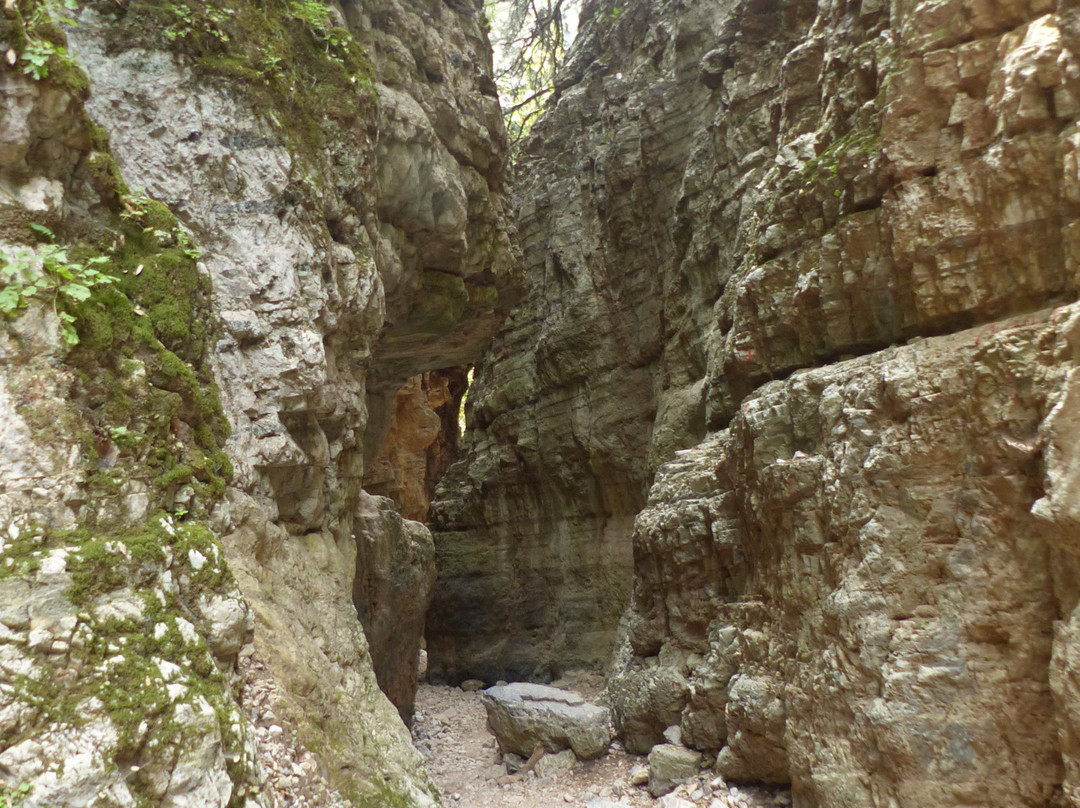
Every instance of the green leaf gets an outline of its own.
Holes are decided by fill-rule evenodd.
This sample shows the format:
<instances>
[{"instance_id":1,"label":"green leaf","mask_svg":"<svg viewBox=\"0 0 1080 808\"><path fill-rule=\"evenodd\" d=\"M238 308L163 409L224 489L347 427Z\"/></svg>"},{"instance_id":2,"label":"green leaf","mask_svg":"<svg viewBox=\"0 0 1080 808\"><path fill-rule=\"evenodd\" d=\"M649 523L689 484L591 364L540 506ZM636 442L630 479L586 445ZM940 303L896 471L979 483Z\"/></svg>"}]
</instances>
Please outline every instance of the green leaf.
<instances>
[{"instance_id":1,"label":"green leaf","mask_svg":"<svg viewBox=\"0 0 1080 808\"><path fill-rule=\"evenodd\" d=\"M68 283L61 286L59 291L69 297L80 302L84 301L90 297L91 293L88 287L79 283Z\"/></svg>"},{"instance_id":2,"label":"green leaf","mask_svg":"<svg viewBox=\"0 0 1080 808\"><path fill-rule=\"evenodd\" d=\"M60 324L60 328L61 336L68 345L73 347L79 343L79 338L76 330L72 324L63 320Z\"/></svg>"},{"instance_id":3,"label":"green leaf","mask_svg":"<svg viewBox=\"0 0 1080 808\"><path fill-rule=\"evenodd\" d=\"M21 297L15 288L8 286L0 291L0 312L7 314L11 314L17 310L20 305Z\"/></svg>"},{"instance_id":4,"label":"green leaf","mask_svg":"<svg viewBox=\"0 0 1080 808\"><path fill-rule=\"evenodd\" d=\"M55 235L51 229L43 225L35 223L30 223L30 228L36 232L44 236L51 241L55 241Z\"/></svg>"}]
</instances>

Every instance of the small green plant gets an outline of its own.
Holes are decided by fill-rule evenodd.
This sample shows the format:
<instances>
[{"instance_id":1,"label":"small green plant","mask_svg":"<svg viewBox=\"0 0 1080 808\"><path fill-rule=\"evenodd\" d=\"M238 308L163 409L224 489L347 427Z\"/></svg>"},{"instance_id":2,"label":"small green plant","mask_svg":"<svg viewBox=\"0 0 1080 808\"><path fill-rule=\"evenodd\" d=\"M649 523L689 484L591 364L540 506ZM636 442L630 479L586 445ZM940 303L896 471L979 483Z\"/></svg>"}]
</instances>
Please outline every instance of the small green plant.
<instances>
[{"instance_id":1,"label":"small green plant","mask_svg":"<svg viewBox=\"0 0 1080 808\"><path fill-rule=\"evenodd\" d=\"M31 791L31 785L25 782L14 788L5 786L0 789L0 808L14 808L22 804Z\"/></svg>"},{"instance_id":2,"label":"small green plant","mask_svg":"<svg viewBox=\"0 0 1080 808\"><path fill-rule=\"evenodd\" d=\"M259 51L259 57L256 63L257 68L265 75L280 79L284 77L284 61L282 57L276 55L266 48L262 46Z\"/></svg>"},{"instance_id":3,"label":"small green plant","mask_svg":"<svg viewBox=\"0 0 1080 808\"><path fill-rule=\"evenodd\" d=\"M77 0L43 0L32 5L32 11L25 23L25 33L27 42L19 57L23 65L23 72L37 80L45 79L49 74L49 63L53 56L64 62L72 63L66 48L39 34L45 24L52 22L75 25L75 21L69 13L77 8Z\"/></svg>"},{"instance_id":4,"label":"small green plant","mask_svg":"<svg viewBox=\"0 0 1080 808\"><path fill-rule=\"evenodd\" d=\"M147 440L148 436L142 433L130 430L126 426L109 427L109 432L111 441L118 446L126 448L132 448L136 447Z\"/></svg>"},{"instance_id":5,"label":"small green plant","mask_svg":"<svg viewBox=\"0 0 1080 808\"><path fill-rule=\"evenodd\" d=\"M329 28L330 12L329 7L319 0L291 0L289 7L290 15L305 22L316 32L323 31Z\"/></svg>"},{"instance_id":6,"label":"small green plant","mask_svg":"<svg viewBox=\"0 0 1080 808\"><path fill-rule=\"evenodd\" d=\"M67 248L55 243L55 237L51 230L41 225L31 224L32 228L49 241L36 247L20 246L5 248L0 255L0 277L5 285L0 290L0 313L12 317L29 305L31 299L39 299L50 305L60 321L61 336L69 346L77 345L79 341L73 314L59 309L62 302L78 303L89 299L92 287L114 283L116 279L97 268L110 260L101 256L89 258L84 262L74 261L69 257Z\"/></svg>"},{"instance_id":7,"label":"small green plant","mask_svg":"<svg viewBox=\"0 0 1080 808\"><path fill-rule=\"evenodd\" d=\"M346 29L332 25L330 8L320 0L290 0L289 15L306 23L318 41L324 45L327 56L334 62L344 67L346 62L343 53L353 44L354 40L350 32Z\"/></svg>"},{"instance_id":8,"label":"small green plant","mask_svg":"<svg viewBox=\"0 0 1080 808\"><path fill-rule=\"evenodd\" d=\"M174 21L164 32L167 39L171 42L200 34L208 34L223 44L231 41L226 27L229 20L237 13L233 8L219 8L209 5L200 5L196 11L186 3L178 2L170 2L167 6L174 16Z\"/></svg>"}]
</instances>

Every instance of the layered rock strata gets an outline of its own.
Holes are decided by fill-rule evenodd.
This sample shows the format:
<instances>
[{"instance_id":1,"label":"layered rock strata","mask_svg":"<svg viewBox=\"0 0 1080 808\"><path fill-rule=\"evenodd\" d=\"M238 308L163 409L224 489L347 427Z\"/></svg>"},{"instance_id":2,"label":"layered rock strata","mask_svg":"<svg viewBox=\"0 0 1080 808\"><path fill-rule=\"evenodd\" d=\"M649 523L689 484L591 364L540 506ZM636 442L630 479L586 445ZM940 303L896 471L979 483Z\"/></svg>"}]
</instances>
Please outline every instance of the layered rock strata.
<instances>
[{"instance_id":1,"label":"layered rock strata","mask_svg":"<svg viewBox=\"0 0 1080 808\"><path fill-rule=\"evenodd\" d=\"M1 527L39 540L42 553L71 539L65 531L91 529L94 542L116 536L121 556L128 530L163 511L212 531L254 617L254 643L282 695L274 709L295 742L312 750L331 784L354 804L431 804L437 799L400 718L378 684L409 714L431 565L430 536L361 489L366 451L373 458L387 429L392 395L411 375L470 362L515 295L503 204L504 139L481 19L476 7L387 2L279 5L142 3L88 4L64 33L43 5L28 0L4 8L2 216L5 262L42 237L29 224L49 225L77 256L102 254L121 297L97 290L72 316L80 348L69 354L60 342L56 312L32 304L5 322ZM253 768L198 804L237 804L258 779ZM32 781L37 801L55 797L45 782L56 759L30 771L21 758L12 775ZM36 75L27 65L43 53L48 65ZM9 542L6 554L33 553ZM102 770L114 764L102 744Z\"/></svg>"},{"instance_id":2,"label":"layered rock strata","mask_svg":"<svg viewBox=\"0 0 1080 808\"><path fill-rule=\"evenodd\" d=\"M1072 460L1042 455L1068 416L1077 310L1068 308L920 342L795 375L757 390L728 428L663 468L637 527L635 598L611 690L618 724L629 748L647 750L670 724L681 725L684 743L718 755L719 773L735 781L791 782L800 805L908 805L1048 805L1060 793L1067 755L1059 739L1070 733L1066 624L1076 603L1070 576L1076 557L1059 539L1062 518L1049 507Z\"/></svg>"},{"instance_id":3,"label":"layered rock strata","mask_svg":"<svg viewBox=\"0 0 1080 808\"><path fill-rule=\"evenodd\" d=\"M670 226L693 136L714 109L708 90L696 81L699 59L713 43L712 11L702 6L664 31L653 31L660 10L650 3L625 10L639 38L619 51L649 67L642 75L602 63L603 34L614 26L614 17L589 17L559 98L524 147L517 188L519 236L529 290L477 371L468 401L468 424L461 462L450 470L432 511L440 577L429 619L430 675L457 682L466 677L550 679L564 669L605 664L631 575L632 518L644 504L649 481L650 434L660 405L685 433L702 429L700 384L664 405L654 378L665 340L664 272L675 249ZM682 368L679 383L697 379L693 368ZM679 439L665 432L664 444Z\"/></svg>"},{"instance_id":4,"label":"layered rock strata","mask_svg":"<svg viewBox=\"0 0 1080 808\"><path fill-rule=\"evenodd\" d=\"M1077 804L1071 615L1076 607L1069 437L1075 338L1078 80L1075 10L1050 3L950 4L793 2L587 4L580 43L551 106L527 145L520 192L521 229L531 292L478 371L464 458L433 508L437 557L448 564L428 626L448 627L445 644L431 646L433 668L451 677L500 671L527 640L525 672L542 674L548 649L568 647L554 614L574 628L572 645L609 628L599 611L572 610L583 598L573 584L560 595L549 582L588 578L593 598L603 589L594 555L614 522L595 492L621 485L627 515L659 472L633 533L633 599L622 625L609 691L620 734L631 751L646 752L675 724L685 745L713 754L727 779L790 783L798 806L1032 805ZM459 607L489 602L512 606L517 592L525 608L506 633ZM618 405L603 395L612 367L621 368ZM562 525L575 520L592 545L573 545ZM605 337L595 311L617 312ZM598 569L620 569L626 557L613 552Z\"/></svg>"}]
</instances>

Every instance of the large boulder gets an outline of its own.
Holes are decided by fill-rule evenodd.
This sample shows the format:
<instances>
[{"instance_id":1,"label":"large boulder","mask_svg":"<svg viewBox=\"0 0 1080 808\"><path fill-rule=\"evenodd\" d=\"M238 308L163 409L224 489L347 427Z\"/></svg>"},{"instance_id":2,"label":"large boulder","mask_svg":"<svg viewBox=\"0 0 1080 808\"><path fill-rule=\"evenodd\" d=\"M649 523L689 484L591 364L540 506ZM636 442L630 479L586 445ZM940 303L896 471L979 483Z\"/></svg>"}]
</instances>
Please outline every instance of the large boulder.
<instances>
[{"instance_id":1,"label":"large boulder","mask_svg":"<svg viewBox=\"0 0 1080 808\"><path fill-rule=\"evenodd\" d=\"M495 735L503 751L528 756L538 742L549 752L557 752L569 748L582 760L597 758L606 753L611 739L609 709L585 702L581 695L549 686L527 683L513 683L489 688L482 692L481 700L487 711L489 727Z\"/></svg>"}]
</instances>

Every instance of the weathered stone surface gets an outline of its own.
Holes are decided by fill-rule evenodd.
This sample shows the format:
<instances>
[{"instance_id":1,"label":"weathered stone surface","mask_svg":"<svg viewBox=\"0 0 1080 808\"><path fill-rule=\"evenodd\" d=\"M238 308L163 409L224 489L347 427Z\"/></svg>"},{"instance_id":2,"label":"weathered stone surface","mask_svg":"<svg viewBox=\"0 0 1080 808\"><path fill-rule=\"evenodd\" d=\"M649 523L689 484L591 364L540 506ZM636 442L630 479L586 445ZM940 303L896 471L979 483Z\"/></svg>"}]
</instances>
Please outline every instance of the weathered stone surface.
<instances>
[{"instance_id":1,"label":"weathered stone surface","mask_svg":"<svg viewBox=\"0 0 1080 808\"><path fill-rule=\"evenodd\" d=\"M0 588L0 613L13 616L0 631L0 666L9 684L0 691L0 765L10 786L33 784L22 806L89 805L106 793L118 804L134 805L138 795L162 805L227 807L239 795L250 794L252 806L272 804L259 784L253 729L238 703L234 641L250 641L250 612L227 569L219 541L205 530L164 518L146 526L160 547L156 554L133 558L140 544L107 536L50 548L39 526L5 530L0 547L6 578ZM198 569L189 561L194 552L203 559ZM204 591L196 601L196 586Z\"/></svg>"},{"instance_id":2,"label":"weathered stone surface","mask_svg":"<svg viewBox=\"0 0 1080 808\"><path fill-rule=\"evenodd\" d=\"M546 754L539 759L534 769L538 778L556 778L560 776L564 776L576 766L578 758L572 749L567 749L553 754Z\"/></svg>"},{"instance_id":3,"label":"weathered stone surface","mask_svg":"<svg viewBox=\"0 0 1080 808\"><path fill-rule=\"evenodd\" d=\"M582 760L593 759L606 753L611 740L609 725L610 714L607 708L586 703L578 694L547 686L525 683L513 683L508 685L492 687L482 691L481 699L488 713L488 725L498 740L501 749L526 756L531 754L536 744L542 744L548 752L557 752L569 748Z\"/></svg>"},{"instance_id":4,"label":"weathered stone surface","mask_svg":"<svg viewBox=\"0 0 1080 808\"><path fill-rule=\"evenodd\" d=\"M375 0L327 6L327 25L348 25L359 45L332 46L287 4L266 9L245 3L209 10L158 3L81 7L68 49L83 69L53 63L49 81L32 81L17 61L26 39L17 29L39 3L7 8L0 26L0 176L0 247L5 254L37 238L28 223L49 224L66 241L116 251L124 242L116 223L129 216L148 226L140 238L166 243L184 258L127 268L127 280L171 272L188 260L200 300L201 348L153 365L122 340L76 369L66 364L56 312L35 305L0 328L0 532L32 525L51 536L95 523L121 531L164 509L214 526L245 598L227 603L189 579L175 582L201 623L193 640L212 648L223 671L230 672L255 616L255 643L275 682L276 713L299 747L308 746L343 797L357 804L431 805L437 798L400 718L377 686L377 677L407 716L416 686L416 660L432 569L430 536L362 493L365 458L372 460L386 433L393 394L413 375L472 362L516 295L504 203L505 144L481 17L475 6ZM197 735L177 757L169 747L146 773L152 800L179 805L239 804L238 788L269 804L276 797L249 771L233 770L245 722L214 735L197 703L179 721ZM128 804L112 784L110 749L92 722L69 743L68 777L88 775L79 787ZM222 439L233 428L210 481L199 431L217 429ZM109 345L113 299L95 297L89 304L101 341ZM117 596L95 606L95 619L136 619L129 601ZM66 641L33 626L34 652L63 654ZM146 211L179 216L175 231L157 233ZM46 800L48 772L39 766L26 774ZM166 418L150 447L140 442L163 410ZM189 561L201 571L225 560L198 554ZM101 394L98 376L115 381L116 400ZM165 320L136 306L134 316L166 327ZM3 619L20 627L24 616L12 605ZM142 338L161 341L185 341L159 330ZM377 676L357 608L370 629ZM81 766L83 751L99 749L101 758ZM214 703L214 722L235 705ZM221 421L198 420L204 405ZM440 442L436 467L451 450Z\"/></svg>"},{"instance_id":5,"label":"weathered stone surface","mask_svg":"<svg viewBox=\"0 0 1080 808\"><path fill-rule=\"evenodd\" d=\"M357 542L356 571L352 589L353 599L369 645L379 686L397 708L406 724L411 722L418 679L418 662L425 615L435 577L434 552L430 533L424 525L402 518L389 500L363 493L359 501L356 529Z\"/></svg>"},{"instance_id":6,"label":"weathered stone surface","mask_svg":"<svg viewBox=\"0 0 1080 808\"><path fill-rule=\"evenodd\" d=\"M647 751L677 722L684 742L718 757L720 771L733 779L790 783L801 806L1042 806L1077 800L1075 507L1072 449L1077 207L1078 26L1074 9L1048 2L956 3L713 2L635 3L614 16L606 4L586 3L581 37L521 165L519 223L530 290L478 370L463 460L452 469L432 512L438 560L445 565L428 624L444 638L432 646L432 670L450 679L514 667L540 679L560 658L580 665L585 638L611 637L611 621L595 604L602 572L624 569L628 514L642 507L633 532L634 594L621 628L609 690L615 721L629 751ZM488 619L490 602L515 616L509 626Z\"/></svg>"},{"instance_id":7,"label":"weathered stone surface","mask_svg":"<svg viewBox=\"0 0 1080 808\"><path fill-rule=\"evenodd\" d=\"M1071 612L1075 597L1067 570L1075 563L1054 538L1061 525L1038 505L1054 488L1043 479L1068 477L1073 461L1058 454L1043 467L1033 462L1041 439L1067 423L1068 381L1073 374L1076 307L1066 307L795 374L750 396L729 427L663 470L636 531L639 564L629 640L644 650L662 644L659 660L684 659L684 738L703 737L687 730L709 722L727 732L717 768L733 780L791 782L796 797L812 805L874 805L874 794L888 794L900 804L1045 805L1062 782L1061 756L1071 732L1069 630L1056 615ZM614 715L620 727L662 726L668 714L656 715L648 698L627 699L613 682ZM712 571L710 590L696 592L677 572L680 558L701 557ZM614 679L635 681L644 659L629 650ZM1021 755L1025 766L1001 780L1001 755ZM691 701L701 681L723 683L708 700ZM709 533L694 531L693 513L714 512ZM689 625L679 619L689 603L703 619Z\"/></svg>"},{"instance_id":8,"label":"weathered stone surface","mask_svg":"<svg viewBox=\"0 0 1080 808\"><path fill-rule=\"evenodd\" d=\"M674 790L676 786L696 775L701 768L702 756L700 752L676 744L657 744L650 752L648 758L649 773L648 786L649 792L655 797L660 797Z\"/></svg>"},{"instance_id":9,"label":"weathered stone surface","mask_svg":"<svg viewBox=\"0 0 1080 808\"><path fill-rule=\"evenodd\" d=\"M674 795L667 795L656 802L657 808L690 808L695 805L690 801Z\"/></svg>"}]
</instances>

